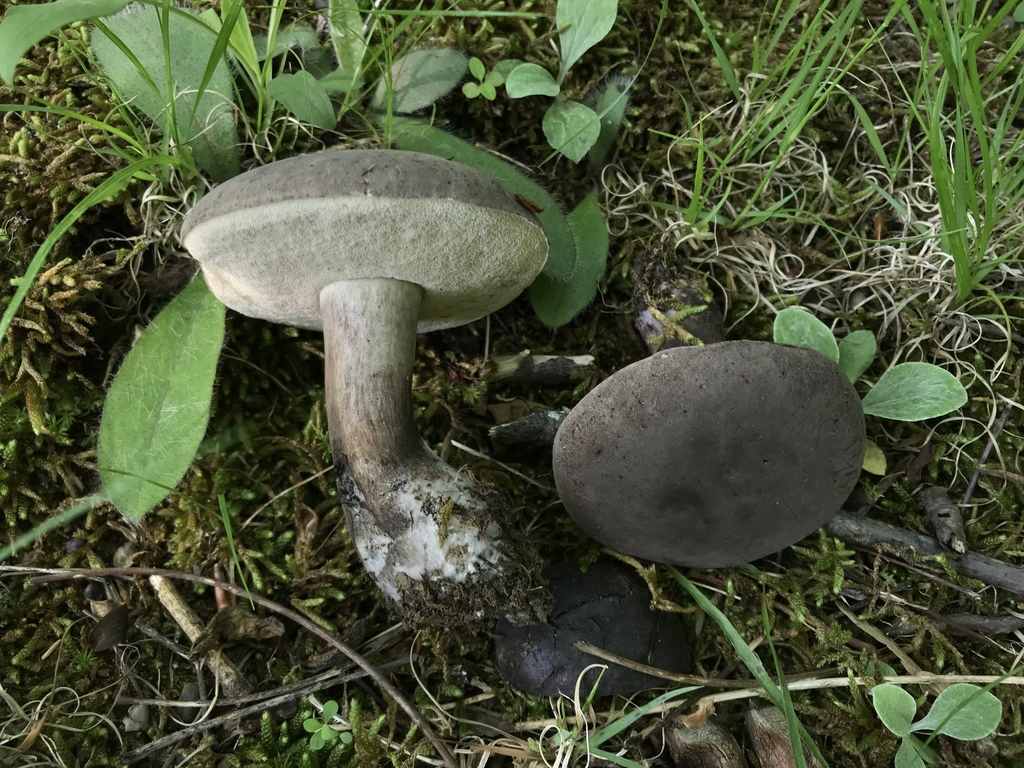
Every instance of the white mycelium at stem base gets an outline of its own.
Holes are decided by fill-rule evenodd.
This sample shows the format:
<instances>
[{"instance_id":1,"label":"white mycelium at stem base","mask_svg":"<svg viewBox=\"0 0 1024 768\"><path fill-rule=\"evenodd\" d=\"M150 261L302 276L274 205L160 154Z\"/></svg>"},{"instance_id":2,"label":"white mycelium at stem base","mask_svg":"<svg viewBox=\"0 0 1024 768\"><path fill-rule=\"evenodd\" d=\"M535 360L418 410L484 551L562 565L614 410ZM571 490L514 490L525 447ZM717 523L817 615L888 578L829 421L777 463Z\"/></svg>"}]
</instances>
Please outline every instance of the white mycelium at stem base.
<instances>
[{"instance_id":1,"label":"white mycelium at stem base","mask_svg":"<svg viewBox=\"0 0 1024 768\"><path fill-rule=\"evenodd\" d=\"M412 417L411 388L419 310L423 290L413 283L389 279L357 279L333 283L321 290L326 362L326 395L333 456L339 471L339 489L350 523L351 533L363 563L382 591L398 604L408 604L429 593L439 603L468 587L479 589L485 582L502 579L507 563L505 536L469 473L460 473L442 461L424 444Z\"/></svg>"}]
</instances>

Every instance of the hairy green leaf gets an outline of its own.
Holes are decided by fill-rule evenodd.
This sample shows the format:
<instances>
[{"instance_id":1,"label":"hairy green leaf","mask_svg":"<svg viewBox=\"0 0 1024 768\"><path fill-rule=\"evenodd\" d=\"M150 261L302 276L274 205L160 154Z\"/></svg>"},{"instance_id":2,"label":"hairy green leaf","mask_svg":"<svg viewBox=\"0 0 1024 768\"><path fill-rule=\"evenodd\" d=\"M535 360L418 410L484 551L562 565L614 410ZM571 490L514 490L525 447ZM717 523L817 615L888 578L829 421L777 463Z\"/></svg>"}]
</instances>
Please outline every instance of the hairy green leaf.
<instances>
[{"instance_id":1,"label":"hairy green leaf","mask_svg":"<svg viewBox=\"0 0 1024 768\"><path fill-rule=\"evenodd\" d=\"M137 522L167 495L189 468L206 430L217 363L224 335L225 306L210 292L201 276L197 276L186 289L167 305L140 336L117 373L104 404L97 449L100 476L111 499L125 516Z\"/></svg>"},{"instance_id":2,"label":"hairy green leaf","mask_svg":"<svg viewBox=\"0 0 1024 768\"><path fill-rule=\"evenodd\" d=\"M862 403L865 414L903 421L916 421L945 415L963 406L968 398L966 390L952 374L932 364L920 362L909 362L896 365L886 371L871 390L863 398Z\"/></svg>"},{"instance_id":3,"label":"hairy green leaf","mask_svg":"<svg viewBox=\"0 0 1024 768\"><path fill-rule=\"evenodd\" d=\"M838 345L839 364L851 382L857 381L870 365L874 359L877 348L874 334L866 329L849 333Z\"/></svg>"},{"instance_id":4,"label":"hairy green leaf","mask_svg":"<svg viewBox=\"0 0 1024 768\"><path fill-rule=\"evenodd\" d=\"M276 77L268 84L268 93L279 101L300 121L324 129L333 128L336 122L335 111L330 99L322 85L307 70L301 69L292 74L283 74Z\"/></svg>"},{"instance_id":5,"label":"hairy green leaf","mask_svg":"<svg viewBox=\"0 0 1024 768\"><path fill-rule=\"evenodd\" d=\"M812 349L821 353L838 363L840 356L837 344L831 330L811 313L799 308L791 307L781 310L776 316L773 328L773 338L776 343Z\"/></svg>"},{"instance_id":6,"label":"hairy green leaf","mask_svg":"<svg viewBox=\"0 0 1024 768\"><path fill-rule=\"evenodd\" d=\"M131 0L58 0L45 4L9 7L0 26L0 78L9 85L13 83L15 70L20 59L37 43L60 29L78 21L111 15L122 10Z\"/></svg>"},{"instance_id":7,"label":"hairy green leaf","mask_svg":"<svg viewBox=\"0 0 1024 768\"><path fill-rule=\"evenodd\" d=\"M570 213L569 222L576 237L577 251L576 268L568 282L557 280L545 274L539 275L530 288L531 303L539 319L549 327L558 327L567 323L593 301L600 280L605 271L609 242L607 226L596 193L591 193Z\"/></svg>"},{"instance_id":8,"label":"hairy green leaf","mask_svg":"<svg viewBox=\"0 0 1024 768\"><path fill-rule=\"evenodd\" d=\"M617 0L558 0L556 11L556 24L560 30L561 64L558 82L562 82L567 72L579 59L588 50L603 39L612 30L617 14Z\"/></svg>"},{"instance_id":9,"label":"hairy green leaf","mask_svg":"<svg viewBox=\"0 0 1024 768\"><path fill-rule=\"evenodd\" d=\"M901 687L886 683L874 687L871 691L873 705L877 714L884 725L894 734L901 737L910 733L913 719L917 709L916 703L913 697Z\"/></svg>"},{"instance_id":10,"label":"hairy green leaf","mask_svg":"<svg viewBox=\"0 0 1024 768\"><path fill-rule=\"evenodd\" d=\"M928 765L922 756L922 752L928 754L927 750L922 749L923 745L919 744L912 736L905 736L896 755L894 763L895 768L924 768Z\"/></svg>"},{"instance_id":11,"label":"hairy green leaf","mask_svg":"<svg viewBox=\"0 0 1024 768\"><path fill-rule=\"evenodd\" d=\"M995 731L999 724L1002 716L1002 704L996 696L976 685L965 683L954 683L941 692L932 706L927 716L912 725L911 731L935 732L960 740L979 740L985 738Z\"/></svg>"},{"instance_id":12,"label":"hairy green leaf","mask_svg":"<svg viewBox=\"0 0 1024 768\"><path fill-rule=\"evenodd\" d=\"M238 174L240 167L239 139L234 123L233 100L234 86L229 68L223 57L216 64L205 90L199 95L208 65L215 54L216 33L200 20L186 18L186 12L174 8L167 16L167 30L163 29L162 12L153 6L134 4L118 14L105 18L103 24L113 38L98 26L92 31L91 45L102 70L122 100L143 112L178 143L189 147L197 168L219 182ZM169 54L165 57L165 36Z\"/></svg>"},{"instance_id":13,"label":"hairy green leaf","mask_svg":"<svg viewBox=\"0 0 1024 768\"><path fill-rule=\"evenodd\" d=\"M364 35L363 20L357 0L330 0L328 8L329 27L331 39L338 61L337 76L330 76L332 82L339 91L348 91L362 84L362 68L367 46Z\"/></svg>"},{"instance_id":14,"label":"hairy green leaf","mask_svg":"<svg viewBox=\"0 0 1024 768\"><path fill-rule=\"evenodd\" d=\"M607 78L584 103L596 112L600 120L600 134L598 140L588 153L589 160L596 165L603 162L611 150L623 122L628 104L628 92L632 82L631 78L620 75Z\"/></svg>"},{"instance_id":15,"label":"hairy green leaf","mask_svg":"<svg viewBox=\"0 0 1024 768\"><path fill-rule=\"evenodd\" d=\"M581 103L560 99L550 106L543 119L542 126L546 138L551 146L573 161L578 163L596 143L600 135L600 121L595 112Z\"/></svg>"},{"instance_id":16,"label":"hairy green leaf","mask_svg":"<svg viewBox=\"0 0 1024 768\"><path fill-rule=\"evenodd\" d=\"M407 114L426 108L449 93L464 76L468 68L467 56L457 50L442 48L418 50L411 52L394 63L391 70L391 109L396 114ZM383 78L378 85L370 104L373 109L379 112L386 111L388 104L388 84Z\"/></svg>"},{"instance_id":17,"label":"hairy green leaf","mask_svg":"<svg viewBox=\"0 0 1024 768\"><path fill-rule=\"evenodd\" d=\"M523 63L510 71L505 77L505 88L510 98L522 98L537 95L549 96L553 97L559 95L560 89L558 84L547 70L533 63Z\"/></svg>"}]
</instances>

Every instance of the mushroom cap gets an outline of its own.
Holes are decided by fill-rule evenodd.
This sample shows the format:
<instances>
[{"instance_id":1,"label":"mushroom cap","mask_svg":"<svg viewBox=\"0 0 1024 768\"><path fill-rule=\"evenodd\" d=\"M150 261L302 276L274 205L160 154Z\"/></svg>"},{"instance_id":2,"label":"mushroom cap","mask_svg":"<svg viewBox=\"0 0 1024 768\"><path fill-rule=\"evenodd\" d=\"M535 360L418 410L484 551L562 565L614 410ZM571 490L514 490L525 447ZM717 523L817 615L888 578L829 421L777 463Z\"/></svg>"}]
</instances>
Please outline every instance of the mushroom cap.
<instances>
[{"instance_id":1,"label":"mushroom cap","mask_svg":"<svg viewBox=\"0 0 1024 768\"><path fill-rule=\"evenodd\" d=\"M549 582L554 604L545 622L518 626L505 617L497 621L494 634L497 666L504 677L516 687L528 693L546 696L573 695L579 678L584 675L580 689L588 693L597 681L599 669L585 669L595 663L609 666L600 679L598 695L627 694L664 685L664 680L602 659L577 649L576 642L584 641L629 660L675 673L687 672L690 667L690 653L680 624L674 615L652 610L648 586L634 571L615 561L600 558L583 573L576 562L563 562L545 568L544 575Z\"/></svg>"},{"instance_id":2,"label":"mushroom cap","mask_svg":"<svg viewBox=\"0 0 1024 768\"><path fill-rule=\"evenodd\" d=\"M537 218L494 178L461 164L422 153L391 150L324 151L274 162L242 174L216 187L193 207L182 225L182 242L201 264L208 286L226 305L248 316L306 328L322 329L319 298L322 287L337 281L366 278L398 279L420 285L424 290L419 323L420 332L468 323L507 304L532 282L547 260L548 244Z\"/></svg>"},{"instance_id":3,"label":"mushroom cap","mask_svg":"<svg viewBox=\"0 0 1024 768\"><path fill-rule=\"evenodd\" d=\"M610 548L652 561L695 567L730 567L766 556L792 544L819 528L838 510L857 482L865 449L864 418L860 398L839 366L817 351L763 342L732 341L705 346L669 348L624 368L596 387L569 413L556 436L553 455L556 486L567 511L586 533Z\"/></svg>"}]
</instances>

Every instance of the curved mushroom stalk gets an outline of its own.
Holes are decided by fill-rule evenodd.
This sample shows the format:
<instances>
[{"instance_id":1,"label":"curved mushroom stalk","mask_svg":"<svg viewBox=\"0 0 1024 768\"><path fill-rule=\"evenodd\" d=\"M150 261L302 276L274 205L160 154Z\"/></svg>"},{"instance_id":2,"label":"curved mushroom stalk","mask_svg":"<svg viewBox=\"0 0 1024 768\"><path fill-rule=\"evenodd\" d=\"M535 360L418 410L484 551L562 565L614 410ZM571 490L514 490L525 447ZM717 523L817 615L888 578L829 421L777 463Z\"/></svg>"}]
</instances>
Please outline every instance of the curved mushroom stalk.
<instances>
[{"instance_id":1,"label":"curved mushroom stalk","mask_svg":"<svg viewBox=\"0 0 1024 768\"><path fill-rule=\"evenodd\" d=\"M482 487L466 472L458 472L440 460L421 439L412 415L411 384L422 289L413 283L391 279L357 279L335 282L322 289L320 298L325 337L327 410L339 492L356 547L367 571L401 614L414 625L450 626L508 613L524 617L537 613L529 604L542 593L531 590L530 574L537 572L534 555L507 535L509 503L496 492Z\"/></svg>"}]
</instances>

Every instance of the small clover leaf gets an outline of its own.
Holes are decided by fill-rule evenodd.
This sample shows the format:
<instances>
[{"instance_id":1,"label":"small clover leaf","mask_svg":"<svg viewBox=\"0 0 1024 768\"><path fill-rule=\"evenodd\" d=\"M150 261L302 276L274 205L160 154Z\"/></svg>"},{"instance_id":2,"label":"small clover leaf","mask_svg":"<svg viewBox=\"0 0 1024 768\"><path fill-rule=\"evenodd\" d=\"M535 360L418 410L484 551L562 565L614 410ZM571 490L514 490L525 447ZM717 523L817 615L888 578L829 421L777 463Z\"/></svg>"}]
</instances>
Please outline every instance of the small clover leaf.
<instances>
[{"instance_id":1,"label":"small clover leaf","mask_svg":"<svg viewBox=\"0 0 1024 768\"><path fill-rule=\"evenodd\" d=\"M473 56L468 63L470 72L479 82L468 82L463 85L462 91L466 98L473 99L479 96L491 101L495 99L497 93L496 89L504 83L506 79L497 71L487 71L485 66L479 58Z\"/></svg>"},{"instance_id":2,"label":"small clover leaf","mask_svg":"<svg viewBox=\"0 0 1024 768\"><path fill-rule=\"evenodd\" d=\"M321 719L314 717L306 718L303 722L303 728L306 732L311 734L310 741L310 748L315 751L320 749L337 739L346 744L350 744L353 738L351 733L335 731L329 723L339 711L339 704L333 700L329 700L324 703L322 712Z\"/></svg>"}]
</instances>

